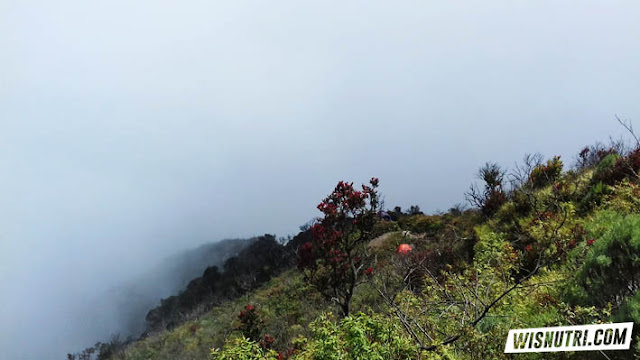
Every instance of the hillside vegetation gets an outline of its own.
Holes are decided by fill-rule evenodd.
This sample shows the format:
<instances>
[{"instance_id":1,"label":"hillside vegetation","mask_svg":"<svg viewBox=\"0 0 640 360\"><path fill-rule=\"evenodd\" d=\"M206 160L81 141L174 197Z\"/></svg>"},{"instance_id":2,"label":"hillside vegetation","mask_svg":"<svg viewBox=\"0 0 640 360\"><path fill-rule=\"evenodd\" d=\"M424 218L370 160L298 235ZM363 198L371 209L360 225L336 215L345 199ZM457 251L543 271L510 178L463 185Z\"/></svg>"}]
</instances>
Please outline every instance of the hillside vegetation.
<instances>
[{"instance_id":1,"label":"hillside vegetation","mask_svg":"<svg viewBox=\"0 0 640 360\"><path fill-rule=\"evenodd\" d=\"M261 248L248 247L235 265L224 264L225 280L207 281L207 274L187 287L200 289L205 283L224 288L227 298L211 302L206 289L189 301L163 300L163 305L150 313L151 324L157 324L153 314L173 314L173 302L194 313L169 327L153 326L148 336L128 345L118 345L98 355L113 360L172 359L491 359L510 358L503 352L508 329L629 321L635 322L632 351L519 354L522 359L635 359L640 353L637 343L640 312L640 193L638 173L640 169L640 148L625 150L620 146L597 145L585 148L578 156L578 164L568 170L560 157L526 156L522 164L509 172L490 162L479 170L481 185L472 187L467 195L473 209L459 206L441 214L424 215L415 207L405 214L399 207L381 214L376 178L360 190L342 181L318 207L322 217L285 245L263 238L272 245ZM209 299L205 311L196 309L203 299ZM401 243L411 245L411 251L397 251Z\"/></svg>"}]
</instances>

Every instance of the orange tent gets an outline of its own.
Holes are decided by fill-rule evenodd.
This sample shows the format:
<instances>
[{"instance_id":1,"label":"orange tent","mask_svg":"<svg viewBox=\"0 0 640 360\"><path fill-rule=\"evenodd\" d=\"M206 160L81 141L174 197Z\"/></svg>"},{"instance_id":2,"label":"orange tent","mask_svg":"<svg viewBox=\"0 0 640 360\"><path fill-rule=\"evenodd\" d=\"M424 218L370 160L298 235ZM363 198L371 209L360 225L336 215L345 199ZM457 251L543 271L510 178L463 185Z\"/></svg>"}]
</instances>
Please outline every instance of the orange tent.
<instances>
[{"instance_id":1,"label":"orange tent","mask_svg":"<svg viewBox=\"0 0 640 360\"><path fill-rule=\"evenodd\" d=\"M398 253L403 255L412 252L412 248L410 245L406 244L400 244L398 248Z\"/></svg>"}]
</instances>

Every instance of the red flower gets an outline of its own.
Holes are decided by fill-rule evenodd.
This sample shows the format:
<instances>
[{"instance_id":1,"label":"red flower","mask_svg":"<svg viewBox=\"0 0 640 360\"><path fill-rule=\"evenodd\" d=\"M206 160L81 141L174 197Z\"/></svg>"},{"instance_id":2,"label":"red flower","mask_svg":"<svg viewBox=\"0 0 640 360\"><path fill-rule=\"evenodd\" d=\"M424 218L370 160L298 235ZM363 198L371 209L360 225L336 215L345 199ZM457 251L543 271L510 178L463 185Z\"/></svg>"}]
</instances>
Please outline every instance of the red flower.
<instances>
[{"instance_id":1,"label":"red flower","mask_svg":"<svg viewBox=\"0 0 640 360\"><path fill-rule=\"evenodd\" d=\"M255 308L251 305L248 305L244 308L248 311L253 311L254 309Z\"/></svg>"},{"instance_id":2,"label":"red flower","mask_svg":"<svg viewBox=\"0 0 640 360\"><path fill-rule=\"evenodd\" d=\"M366 275L371 275L373 270L371 267L370 267L366 269L365 272Z\"/></svg>"},{"instance_id":3,"label":"red flower","mask_svg":"<svg viewBox=\"0 0 640 360\"><path fill-rule=\"evenodd\" d=\"M264 349L270 349L272 345L275 340L270 334L265 334L263 339L260 342L260 346Z\"/></svg>"},{"instance_id":4,"label":"red flower","mask_svg":"<svg viewBox=\"0 0 640 360\"><path fill-rule=\"evenodd\" d=\"M590 246L594 243L595 243L596 240L595 239L591 239L587 241L587 245Z\"/></svg>"},{"instance_id":5,"label":"red flower","mask_svg":"<svg viewBox=\"0 0 640 360\"><path fill-rule=\"evenodd\" d=\"M528 245L525 247L525 251L529 252L530 251L532 250L532 245L528 244L530 245Z\"/></svg>"}]
</instances>

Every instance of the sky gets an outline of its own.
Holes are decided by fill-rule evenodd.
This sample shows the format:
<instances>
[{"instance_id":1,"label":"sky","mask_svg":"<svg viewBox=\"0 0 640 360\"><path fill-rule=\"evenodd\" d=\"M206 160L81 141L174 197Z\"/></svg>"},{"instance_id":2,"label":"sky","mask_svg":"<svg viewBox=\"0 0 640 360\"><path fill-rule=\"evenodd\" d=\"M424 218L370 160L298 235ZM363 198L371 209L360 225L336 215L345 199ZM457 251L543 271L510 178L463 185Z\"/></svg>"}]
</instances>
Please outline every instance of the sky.
<instances>
[{"instance_id":1,"label":"sky","mask_svg":"<svg viewBox=\"0 0 640 360\"><path fill-rule=\"evenodd\" d=\"M478 168L488 160L510 167L526 153L559 154L569 163L584 145L625 135L614 115L640 124L640 22L639 1L370 1L199 1L121 1L32 1L0 0L0 352L0 360L60 359L121 329L113 320L120 308L109 303L108 291L159 265L170 255L211 241L270 233L283 236L296 234L298 227L319 214L315 207L340 179L363 183L377 175L387 207L418 205L426 212L444 210L461 201Z\"/></svg>"}]
</instances>

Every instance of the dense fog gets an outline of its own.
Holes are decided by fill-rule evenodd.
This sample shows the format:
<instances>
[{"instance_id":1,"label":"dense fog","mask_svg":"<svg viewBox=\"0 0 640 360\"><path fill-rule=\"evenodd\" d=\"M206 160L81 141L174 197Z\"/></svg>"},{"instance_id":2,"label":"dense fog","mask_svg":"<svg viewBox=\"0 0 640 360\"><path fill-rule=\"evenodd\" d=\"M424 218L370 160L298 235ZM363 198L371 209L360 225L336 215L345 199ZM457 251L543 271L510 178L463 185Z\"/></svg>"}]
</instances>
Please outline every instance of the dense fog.
<instances>
[{"instance_id":1,"label":"dense fog","mask_svg":"<svg viewBox=\"0 0 640 360\"><path fill-rule=\"evenodd\" d=\"M227 238L247 238L261 234L292 235L318 212L315 207L340 179L360 182L379 176L386 206L419 205L424 212L442 211L461 201L477 170L487 160L510 166L529 151L561 156L569 162L584 145L624 134L614 115L640 123L640 50L627 45L640 41L639 2L631 1L440 2L334 1L226 2L186 1L3 1L0 9L0 359L58 359L116 333L140 328L146 308L184 285L166 259L203 244ZM202 272L194 268L186 277Z\"/></svg>"}]
</instances>

